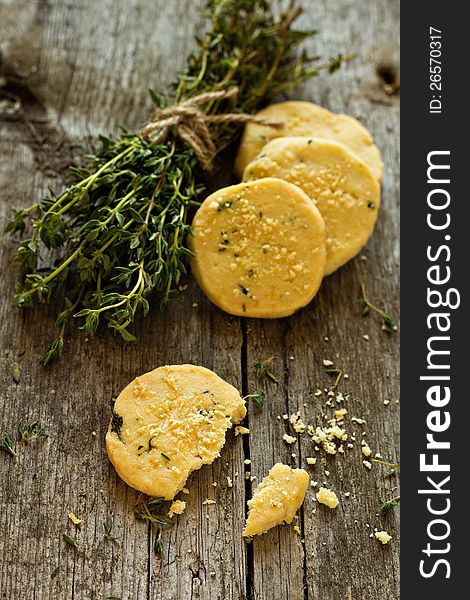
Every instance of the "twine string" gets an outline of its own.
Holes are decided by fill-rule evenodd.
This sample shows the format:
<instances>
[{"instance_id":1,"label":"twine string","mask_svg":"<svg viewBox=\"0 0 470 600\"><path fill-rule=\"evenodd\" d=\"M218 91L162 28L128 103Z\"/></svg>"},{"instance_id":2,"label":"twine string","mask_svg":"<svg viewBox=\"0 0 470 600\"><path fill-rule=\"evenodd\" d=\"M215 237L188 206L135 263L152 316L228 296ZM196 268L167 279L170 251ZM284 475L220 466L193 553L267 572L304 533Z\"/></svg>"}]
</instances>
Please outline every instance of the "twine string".
<instances>
[{"instance_id":1,"label":"twine string","mask_svg":"<svg viewBox=\"0 0 470 600\"><path fill-rule=\"evenodd\" d=\"M171 128L175 126L178 135L185 144L193 150L202 168L206 171L211 172L214 166L213 162L216 155L217 149L209 130L209 124L238 123L246 123L251 122L266 126L279 127L283 125L282 121L269 119L244 113L227 113L215 115L207 115L199 106L215 100L223 100L230 99L238 94L238 87L232 87L223 91L207 92L193 97L177 105L157 109L149 116L149 121L140 134L149 143L161 143L166 139Z\"/></svg>"}]
</instances>

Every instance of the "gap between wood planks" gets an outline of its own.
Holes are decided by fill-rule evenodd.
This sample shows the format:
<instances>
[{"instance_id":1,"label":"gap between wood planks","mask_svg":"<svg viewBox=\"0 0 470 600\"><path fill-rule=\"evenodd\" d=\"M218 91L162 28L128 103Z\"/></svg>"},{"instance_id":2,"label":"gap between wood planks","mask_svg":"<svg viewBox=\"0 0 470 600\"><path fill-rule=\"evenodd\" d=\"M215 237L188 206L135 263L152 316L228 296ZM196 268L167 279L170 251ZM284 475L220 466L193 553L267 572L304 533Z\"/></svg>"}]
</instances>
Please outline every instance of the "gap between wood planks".
<instances>
[{"instance_id":1,"label":"gap between wood planks","mask_svg":"<svg viewBox=\"0 0 470 600\"><path fill-rule=\"evenodd\" d=\"M248 387L248 345L247 318L240 318L240 327L242 335L241 356L242 390L242 398L249 394ZM254 573L254 558L253 545L248 542L246 550L246 597L249 599L253 598L254 587L253 583ZM244 478L245 494L245 510L247 510L246 506L248 501L252 495L252 483L251 478ZM249 436L243 436L243 445L244 459L250 459L250 447ZM249 413L247 410L246 422L248 429L250 425L249 418Z\"/></svg>"},{"instance_id":2,"label":"gap between wood planks","mask_svg":"<svg viewBox=\"0 0 470 600\"><path fill-rule=\"evenodd\" d=\"M247 396L250 392L248 385L248 319L242 317L240 320L240 329L242 334L241 357L242 391L242 397ZM254 583L254 548L251 542L246 543L246 598L249 600L254 600L254 592L255 588ZM285 352L282 357L283 361L282 367L284 372L283 385L284 405L286 414L290 414L288 389L290 376L290 364ZM302 544L303 595L305 600L309 600L308 576L307 571L307 552L305 544ZM253 487L251 477L244 478L245 492L245 510L247 510L247 501L252 498L253 492ZM243 436L243 445L244 459L251 460L250 445L250 440L249 436ZM305 522L303 508L303 504L299 510L299 518L301 533L301 539L305 539ZM284 322L282 326L282 339L284 349L286 346L286 341L288 330L290 326L288 322ZM300 468L302 463L302 451L301 446L299 443L297 464L297 468ZM245 419L247 428L250 428L250 422L249 411L247 411L247 415ZM287 425L286 433L289 433Z\"/></svg>"}]
</instances>

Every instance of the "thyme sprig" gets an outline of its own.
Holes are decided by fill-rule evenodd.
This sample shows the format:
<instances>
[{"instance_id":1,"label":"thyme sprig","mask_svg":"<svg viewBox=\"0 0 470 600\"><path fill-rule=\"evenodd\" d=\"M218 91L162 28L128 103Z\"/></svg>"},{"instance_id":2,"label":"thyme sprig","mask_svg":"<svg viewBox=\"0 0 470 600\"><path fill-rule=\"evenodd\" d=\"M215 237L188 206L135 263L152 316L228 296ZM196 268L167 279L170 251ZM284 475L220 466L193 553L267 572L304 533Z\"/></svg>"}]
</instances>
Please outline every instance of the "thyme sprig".
<instances>
[{"instance_id":1,"label":"thyme sprig","mask_svg":"<svg viewBox=\"0 0 470 600\"><path fill-rule=\"evenodd\" d=\"M400 500L400 496L397 496L393 498L384 502L381 506L379 510L379 515L384 515L388 513L390 509L398 505L398 504Z\"/></svg>"},{"instance_id":2,"label":"thyme sprig","mask_svg":"<svg viewBox=\"0 0 470 600\"><path fill-rule=\"evenodd\" d=\"M50 574L50 577L51 579L56 578L60 571L60 568L57 564L52 570Z\"/></svg>"},{"instance_id":3,"label":"thyme sprig","mask_svg":"<svg viewBox=\"0 0 470 600\"><path fill-rule=\"evenodd\" d=\"M258 411L262 411L263 409L263 401L265 396L265 392L262 390L256 390L250 394L246 395L243 399L246 400L251 399L255 407Z\"/></svg>"},{"instance_id":4,"label":"thyme sprig","mask_svg":"<svg viewBox=\"0 0 470 600\"><path fill-rule=\"evenodd\" d=\"M37 441L48 436L44 426L36 420L32 419L27 421L19 424L18 429L19 434L22 441L26 443L32 443Z\"/></svg>"},{"instance_id":5,"label":"thyme sprig","mask_svg":"<svg viewBox=\"0 0 470 600\"><path fill-rule=\"evenodd\" d=\"M271 366L274 359L274 355L265 360L258 359L254 361L253 365L254 367L256 376L258 380L268 379L275 383L279 382L278 376L272 368Z\"/></svg>"},{"instance_id":6,"label":"thyme sprig","mask_svg":"<svg viewBox=\"0 0 470 600\"><path fill-rule=\"evenodd\" d=\"M17 384L19 384L21 377L21 371L22 373L21 365L17 362L15 362L13 366L12 373L12 377L13 381Z\"/></svg>"},{"instance_id":7,"label":"thyme sprig","mask_svg":"<svg viewBox=\"0 0 470 600\"><path fill-rule=\"evenodd\" d=\"M184 146L173 130L163 143L148 143L138 134L123 129L119 139L100 137L101 147L82 167L73 169L73 183L59 195L53 192L28 208L17 210L6 230L21 236L15 253L23 276L13 302L20 307L31 307L58 297L63 303L56 319L56 336L42 358L43 364L48 364L62 352L67 328L73 316L77 318L86 334L91 335L103 322L129 342L136 340L131 328L138 313L148 314L150 302L162 308L178 295L182 276L186 273L186 259L190 253L185 241L190 231L191 211L200 203L206 180L191 149ZM226 111L252 113L276 95L287 92L318 73L321 67L332 72L347 58L339 55L326 64L315 67L305 51L299 52L299 47L316 32L295 30L292 25L302 11L295 0L276 18L267 0L208 0L210 24L207 34L197 40L197 48L188 58L187 66L174 83L169 97L151 91L152 101L158 106L176 103L208 91L223 91L237 85L239 91L234 100L213 101L203 108L208 115ZM240 132L240 125L232 123L213 123L210 132L218 152L234 141Z\"/></svg>"},{"instance_id":8,"label":"thyme sprig","mask_svg":"<svg viewBox=\"0 0 470 600\"><path fill-rule=\"evenodd\" d=\"M10 436L7 432L4 432L1 439L0 444L0 450L2 450L7 453L8 453L16 458L17 454L15 446Z\"/></svg>"},{"instance_id":9,"label":"thyme sprig","mask_svg":"<svg viewBox=\"0 0 470 600\"><path fill-rule=\"evenodd\" d=\"M362 307L362 315L364 316L368 315L371 310L377 314L381 318L382 322L382 329L390 333L397 331L398 328L394 320L390 314L383 309L380 308L371 303L369 299L365 288L365 284L362 282L360 283L361 291L361 297L357 301Z\"/></svg>"},{"instance_id":10,"label":"thyme sprig","mask_svg":"<svg viewBox=\"0 0 470 600\"><path fill-rule=\"evenodd\" d=\"M390 468L388 472L386 473L385 477L391 477L396 475L400 470L400 462L393 463L380 459L372 459L375 463L381 464Z\"/></svg>"},{"instance_id":11,"label":"thyme sprig","mask_svg":"<svg viewBox=\"0 0 470 600\"><path fill-rule=\"evenodd\" d=\"M335 380L332 386L330 386L330 390L334 391L338 386L343 376L344 372L343 370L335 367L328 367L330 368L326 368L325 372L331 375L335 376Z\"/></svg>"},{"instance_id":12,"label":"thyme sprig","mask_svg":"<svg viewBox=\"0 0 470 600\"><path fill-rule=\"evenodd\" d=\"M147 499L140 502L134 507L134 513L137 519L149 522L151 527L155 529L155 534L154 551L155 555L161 554L164 546L162 535L162 527L171 524L171 519L167 518L162 512L164 504L164 498L159 497L155 498L149 497Z\"/></svg>"},{"instance_id":13,"label":"thyme sprig","mask_svg":"<svg viewBox=\"0 0 470 600\"><path fill-rule=\"evenodd\" d=\"M145 520L149 522L153 525L162 525L162 526L171 524L171 520L167 518L160 512L164 503L164 499L159 497L155 498L150 497L147 499L137 504L134 508L134 513L137 519L141 520Z\"/></svg>"}]
</instances>

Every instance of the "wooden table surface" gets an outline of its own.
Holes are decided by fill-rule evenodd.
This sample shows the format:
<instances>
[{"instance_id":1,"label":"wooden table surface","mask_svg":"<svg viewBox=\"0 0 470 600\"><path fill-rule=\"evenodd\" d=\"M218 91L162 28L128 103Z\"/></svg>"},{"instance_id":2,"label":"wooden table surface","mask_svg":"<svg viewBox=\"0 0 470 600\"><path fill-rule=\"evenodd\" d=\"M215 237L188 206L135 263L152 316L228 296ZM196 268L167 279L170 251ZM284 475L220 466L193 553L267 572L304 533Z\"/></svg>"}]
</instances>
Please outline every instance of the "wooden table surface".
<instances>
[{"instance_id":1,"label":"wooden table surface","mask_svg":"<svg viewBox=\"0 0 470 600\"><path fill-rule=\"evenodd\" d=\"M392 78L398 62L399 0L306 0L301 25L320 29L308 49L327 58L339 52L357 52L357 58L335 76L323 75L297 91L295 96L359 118L372 132L384 156L383 203L377 229L361 256L327 279L312 304L291 318L271 321L232 318L213 307L190 279L187 293L163 315L154 310L136 326L138 343L127 345L105 330L91 340L75 330L61 360L45 369L37 361L53 332L54 307L20 311L10 305L17 272L11 254L15 243L4 235L1 244L0 332L0 430L15 434L19 422L34 417L45 424L50 436L32 447L18 443L17 459L0 452L0 598L11 600L97 600L114 597L124 600L253 599L262 600L396 600L399 596L399 551L398 506L385 517L376 515L381 502L397 494L397 479L384 477L387 469L375 463L370 471L363 466L360 440L365 437L373 451L390 460L399 460L398 334L385 334L375 316L362 317L356 301L361 276L372 299L398 317L399 270L398 181L399 99L385 93L383 77ZM116 133L119 124L138 129L151 108L146 89L164 89L184 62L199 24L200 0L0 0L0 215L2 229L14 206L25 206L47 192L48 185L60 189L68 165L76 161L98 133ZM266 393L264 411L256 412L251 404L246 422L252 434L236 437L230 431L220 459L190 476L186 511L165 532L162 558L153 555L154 534L145 523L136 520L132 511L139 495L120 480L107 459L104 442L113 397L134 377L163 364L191 362L211 368L246 394L258 387L252 362L272 356L280 383L263 383ZM299 517L300 535L290 526L279 527L247 544L241 539L246 502L254 487L277 461L307 468L312 478L336 491L341 505L334 511L315 503L315 490L310 488ZM338 389L348 395L346 427L358 440L344 455L329 456L314 451L312 439L305 433L290 447L281 438L292 431L281 416L299 411L304 421L317 426L333 415L325 394L314 396L315 390L333 385L321 361L328 358L350 376L341 380ZM370 537L375 527L387 530L394 538L386 547ZM103 538L103 521L112 515L117 544ZM61 537L64 531L77 536L80 551L68 546ZM84 521L77 532L66 516L71 511ZM5 91L17 96L22 103L19 111L7 101ZM317 465L306 467L306 456L318 455ZM363 426L350 421L353 416L365 419ZM247 468L257 480L244 479ZM208 498L217 500L212 506L202 504Z\"/></svg>"}]
</instances>

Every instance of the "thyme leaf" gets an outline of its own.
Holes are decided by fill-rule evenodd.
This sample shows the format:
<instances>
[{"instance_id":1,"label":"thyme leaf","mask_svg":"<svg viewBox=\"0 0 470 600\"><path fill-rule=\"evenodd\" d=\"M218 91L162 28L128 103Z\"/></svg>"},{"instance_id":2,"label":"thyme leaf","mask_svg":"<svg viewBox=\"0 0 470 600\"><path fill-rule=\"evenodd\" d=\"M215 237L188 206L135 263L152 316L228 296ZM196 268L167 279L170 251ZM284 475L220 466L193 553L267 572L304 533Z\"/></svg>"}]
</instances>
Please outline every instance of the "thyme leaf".
<instances>
[{"instance_id":1,"label":"thyme leaf","mask_svg":"<svg viewBox=\"0 0 470 600\"><path fill-rule=\"evenodd\" d=\"M134 513L137 519L149 522L151 526L156 528L156 536L154 544L154 555L161 554L163 550L162 527L171 524L171 520L167 518L163 512L164 498L160 497L153 498L148 496L147 499L140 502L134 507Z\"/></svg>"},{"instance_id":2,"label":"thyme leaf","mask_svg":"<svg viewBox=\"0 0 470 600\"><path fill-rule=\"evenodd\" d=\"M113 410L112 413L111 427L111 431L116 433L119 438L121 438L121 430L123 423L123 417L117 413Z\"/></svg>"},{"instance_id":3,"label":"thyme leaf","mask_svg":"<svg viewBox=\"0 0 470 600\"><path fill-rule=\"evenodd\" d=\"M379 464L389 467L389 471L385 474L385 477L389 478L397 475L400 471L400 462L393 463L380 459L372 459L373 461Z\"/></svg>"},{"instance_id":4,"label":"thyme leaf","mask_svg":"<svg viewBox=\"0 0 470 600\"><path fill-rule=\"evenodd\" d=\"M111 541L116 541L119 539L118 537L113 535L112 531L113 525L113 519L111 516L107 516L103 524L103 537Z\"/></svg>"},{"instance_id":5,"label":"thyme leaf","mask_svg":"<svg viewBox=\"0 0 470 600\"><path fill-rule=\"evenodd\" d=\"M265 394L263 390L255 390L254 392L248 395L243 398L245 400L251 399L255 407L258 411L262 411L263 409L263 401Z\"/></svg>"},{"instance_id":6,"label":"thyme leaf","mask_svg":"<svg viewBox=\"0 0 470 600\"><path fill-rule=\"evenodd\" d=\"M161 554L163 551L164 546L162 536L162 532L161 527L160 527L156 536L154 544L154 554L157 555Z\"/></svg>"},{"instance_id":7,"label":"thyme leaf","mask_svg":"<svg viewBox=\"0 0 470 600\"><path fill-rule=\"evenodd\" d=\"M77 550L79 550L79 546L77 541L75 537L72 536L65 532L63 534L63 538L65 542L73 547Z\"/></svg>"}]
</instances>

